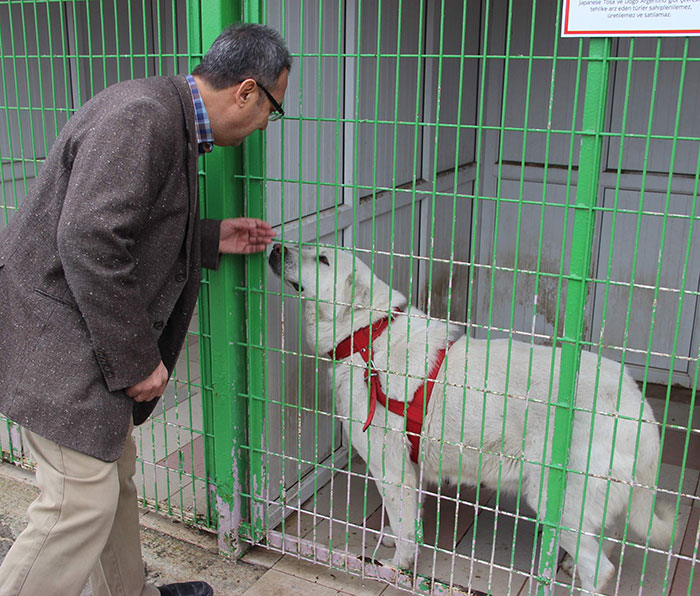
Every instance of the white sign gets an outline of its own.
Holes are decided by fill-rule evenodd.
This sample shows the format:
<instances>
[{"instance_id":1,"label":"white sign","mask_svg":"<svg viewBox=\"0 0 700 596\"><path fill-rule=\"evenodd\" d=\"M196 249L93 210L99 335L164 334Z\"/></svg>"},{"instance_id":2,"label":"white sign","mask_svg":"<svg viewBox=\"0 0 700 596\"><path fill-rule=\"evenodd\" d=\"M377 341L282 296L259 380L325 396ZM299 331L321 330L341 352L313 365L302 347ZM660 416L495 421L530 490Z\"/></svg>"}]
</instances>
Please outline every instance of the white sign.
<instances>
[{"instance_id":1,"label":"white sign","mask_svg":"<svg viewBox=\"0 0 700 596\"><path fill-rule=\"evenodd\" d=\"M562 37L624 36L700 36L700 0L564 0Z\"/></svg>"}]
</instances>

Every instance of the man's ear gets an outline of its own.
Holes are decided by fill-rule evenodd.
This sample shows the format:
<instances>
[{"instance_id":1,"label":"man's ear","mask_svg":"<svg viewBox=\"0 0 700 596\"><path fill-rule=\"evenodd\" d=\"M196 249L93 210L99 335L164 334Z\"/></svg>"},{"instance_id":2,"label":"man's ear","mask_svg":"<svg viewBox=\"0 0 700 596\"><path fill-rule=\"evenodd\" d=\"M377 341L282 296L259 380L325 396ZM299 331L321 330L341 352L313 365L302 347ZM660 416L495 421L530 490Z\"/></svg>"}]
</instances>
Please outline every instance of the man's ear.
<instances>
[{"instance_id":1,"label":"man's ear","mask_svg":"<svg viewBox=\"0 0 700 596\"><path fill-rule=\"evenodd\" d=\"M255 99L257 95L253 96L257 89L257 84L253 79L249 78L238 84L235 88L236 103L241 107L243 107Z\"/></svg>"}]
</instances>

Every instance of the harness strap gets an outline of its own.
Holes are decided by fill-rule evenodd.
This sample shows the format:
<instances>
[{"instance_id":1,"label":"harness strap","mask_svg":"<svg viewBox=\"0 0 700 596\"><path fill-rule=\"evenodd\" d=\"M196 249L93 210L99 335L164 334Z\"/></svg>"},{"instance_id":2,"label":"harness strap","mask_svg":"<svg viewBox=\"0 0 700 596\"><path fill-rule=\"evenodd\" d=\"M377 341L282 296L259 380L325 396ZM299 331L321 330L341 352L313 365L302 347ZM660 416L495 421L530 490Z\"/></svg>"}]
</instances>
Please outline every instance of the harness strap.
<instances>
[{"instance_id":1,"label":"harness strap","mask_svg":"<svg viewBox=\"0 0 700 596\"><path fill-rule=\"evenodd\" d=\"M360 329L343 340L328 354L333 360L342 360L357 352L362 353L366 363L369 361L369 355L365 356L370 346L370 337L372 343L383 333L394 318L394 313L388 317L385 317L374 322L371 327L367 326ZM402 312L399 308L394 312Z\"/></svg>"},{"instance_id":2,"label":"harness strap","mask_svg":"<svg viewBox=\"0 0 700 596\"><path fill-rule=\"evenodd\" d=\"M388 398L381 386L378 373L374 367L371 345L386 329L394 318L393 314L377 321L373 325L362 328L344 340L328 354L334 360L341 360L359 352L367 366L364 377L370 392L370 398L367 418L363 426L363 432L369 428L375 414L377 402L392 412L404 418L408 438L411 444L411 460L417 463L419 454L420 440L424 415L428 407L436 377L443 363L447 352L454 342L450 342L447 348L442 348L438 353L436 361L429 373L425 383L417 389L410 403Z\"/></svg>"},{"instance_id":3,"label":"harness strap","mask_svg":"<svg viewBox=\"0 0 700 596\"><path fill-rule=\"evenodd\" d=\"M424 416L427 411L429 402L431 397L435 380L445 358L447 351L451 346L451 342L447 349L443 348L439 350L436 361L429 373L425 383L418 388L414 394L412 401L406 407L405 403L392 399L388 398L388 409L399 415L404 416L404 407L406 410L405 415L407 435L411 445L411 460L417 464L419 454L420 442Z\"/></svg>"}]
</instances>

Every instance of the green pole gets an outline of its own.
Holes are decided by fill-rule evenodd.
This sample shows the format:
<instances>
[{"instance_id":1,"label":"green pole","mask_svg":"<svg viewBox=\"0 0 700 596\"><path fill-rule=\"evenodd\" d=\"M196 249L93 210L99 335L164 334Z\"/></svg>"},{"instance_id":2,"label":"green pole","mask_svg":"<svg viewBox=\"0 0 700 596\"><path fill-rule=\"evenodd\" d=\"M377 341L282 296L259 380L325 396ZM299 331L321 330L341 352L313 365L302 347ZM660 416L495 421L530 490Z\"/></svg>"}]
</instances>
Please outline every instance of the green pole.
<instances>
[{"instance_id":1,"label":"green pole","mask_svg":"<svg viewBox=\"0 0 700 596\"><path fill-rule=\"evenodd\" d=\"M247 515L245 499L247 468L243 447L246 441L246 402L240 396L246 392L245 308L245 293L242 289L245 279L245 265L243 256L228 256L223 258L219 270L204 273L199 305L200 328L202 332L201 350L205 444L205 461L211 507L216 511L218 519L219 551L239 557L246 546L239 541L239 530ZM217 147L213 152L200 159L200 197L203 216L217 219L244 215L244 191L241 179L234 176L243 171L243 155L241 149ZM189 25L193 62L198 62L202 53L226 26L240 20L241 6L237 1L201 0L189 4ZM199 56L194 53L198 45L200 50Z\"/></svg>"},{"instance_id":2,"label":"green pole","mask_svg":"<svg viewBox=\"0 0 700 596\"><path fill-rule=\"evenodd\" d=\"M267 343L267 309L265 295L266 261L265 252L248 257L246 282L248 290L247 314L249 339L248 366L249 416L248 421L251 511L250 539L256 543L263 537L266 526L265 490L269 483L265 458L265 432L267 388L266 353L264 347ZM245 187L247 216L266 219L264 174L265 170L265 146L263 133L257 132L246 139L244 165L246 174ZM244 0L244 18L246 22L265 24L264 4L260 0Z\"/></svg>"},{"instance_id":3,"label":"green pole","mask_svg":"<svg viewBox=\"0 0 700 596\"><path fill-rule=\"evenodd\" d=\"M573 227L564 334L561 338L561 356L558 398L552 405L555 409L551 454L547 484L547 499L541 541L538 596L544 596L553 593L552 583L556 575L561 515L566 483L566 476L573 418L574 397L577 380L585 321L585 307L592 248L601 158L602 138L606 106L610 48L611 42L609 38L590 39L583 114L581 147ZM543 462L547 458L543 452Z\"/></svg>"}]
</instances>

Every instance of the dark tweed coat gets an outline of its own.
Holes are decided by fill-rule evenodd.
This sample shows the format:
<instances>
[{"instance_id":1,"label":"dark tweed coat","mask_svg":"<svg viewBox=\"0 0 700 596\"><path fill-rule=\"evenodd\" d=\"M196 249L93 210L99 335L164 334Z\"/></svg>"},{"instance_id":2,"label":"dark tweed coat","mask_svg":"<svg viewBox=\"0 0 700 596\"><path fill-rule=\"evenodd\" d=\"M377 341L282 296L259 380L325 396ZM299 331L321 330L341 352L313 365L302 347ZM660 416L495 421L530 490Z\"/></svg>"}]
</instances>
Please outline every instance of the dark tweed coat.
<instances>
[{"instance_id":1,"label":"dark tweed coat","mask_svg":"<svg viewBox=\"0 0 700 596\"><path fill-rule=\"evenodd\" d=\"M198 294L201 266L215 267L218 263L218 221L200 220L197 185L197 146L192 99L186 79L180 76L129 81L112 86L91 99L71 118L52 147L37 181L6 229L0 231L0 412L36 433L62 445L109 462L120 457L132 414L137 425L149 417L156 402L136 404L123 390L149 376L161 360L171 372L184 340Z\"/></svg>"}]
</instances>

